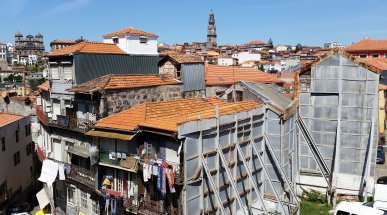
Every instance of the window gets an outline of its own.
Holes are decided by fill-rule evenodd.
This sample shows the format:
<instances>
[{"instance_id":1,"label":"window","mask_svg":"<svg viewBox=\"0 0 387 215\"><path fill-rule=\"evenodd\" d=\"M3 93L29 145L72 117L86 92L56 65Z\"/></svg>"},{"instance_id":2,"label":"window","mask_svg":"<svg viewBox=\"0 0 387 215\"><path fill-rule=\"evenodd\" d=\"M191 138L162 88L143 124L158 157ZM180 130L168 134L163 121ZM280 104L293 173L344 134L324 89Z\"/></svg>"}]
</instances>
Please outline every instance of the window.
<instances>
[{"instance_id":1,"label":"window","mask_svg":"<svg viewBox=\"0 0 387 215\"><path fill-rule=\"evenodd\" d=\"M18 150L17 153L14 153L14 166L15 166L20 163L20 153Z\"/></svg>"},{"instance_id":2,"label":"window","mask_svg":"<svg viewBox=\"0 0 387 215\"><path fill-rule=\"evenodd\" d=\"M372 54L372 58L379 58L379 54Z\"/></svg>"},{"instance_id":3,"label":"window","mask_svg":"<svg viewBox=\"0 0 387 215\"><path fill-rule=\"evenodd\" d=\"M75 188L71 187L68 187L67 190L67 196L68 198L67 197L68 202L75 204Z\"/></svg>"},{"instance_id":4,"label":"window","mask_svg":"<svg viewBox=\"0 0 387 215\"><path fill-rule=\"evenodd\" d=\"M118 44L119 42L119 38L113 38L113 42L114 44Z\"/></svg>"},{"instance_id":5,"label":"window","mask_svg":"<svg viewBox=\"0 0 387 215\"><path fill-rule=\"evenodd\" d=\"M236 101L242 101L243 99L243 92L241 91L236 91Z\"/></svg>"},{"instance_id":6,"label":"window","mask_svg":"<svg viewBox=\"0 0 387 215\"><path fill-rule=\"evenodd\" d=\"M33 175L33 169L31 165L30 167L30 176L32 179Z\"/></svg>"},{"instance_id":7,"label":"window","mask_svg":"<svg viewBox=\"0 0 387 215\"><path fill-rule=\"evenodd\" d=\"M387 54L384 54L384 57L387 58Z\"/></svg>"},{"instance_id":8,"label":"window","mask_svg":"<svg viewBox=\"0 0 387 215\"><path fill-rule=\"evenodd\" d=\"M5 151L6 149L5 141L5 137L2 137L1 140L2 147L2 151Z\"/></svg>"},{"instance_id":9,"label":"window","mask_svg":"<svg viewBox=\"0 0 387 215\"><path fill-rule=\"evenodd\" d=\"M17 129L15 132L16 138L16 142L19 142L19 131Z\"/></svg>"},{"instance_id":10,"label":"window","mask_svg":"<svg viewBox=\"0 0 387 215\"><path fill-rule=\"evenodd\" d=\"M148 39L147 37L140 37L140 43L147 43Z\"/></svg>"},{"instance_id":11,"label":"window","mask_svg":"<svg viewBox=\"0 0 387 215\"><path fill-rule=\"evenodd\" d=\"M367 58L369 56L366 54L360 54L359 57L362 58Z\"/></svg>"},{"instance_id":12,"label":"window","mask_svg":"<svg viewBox=\"0 0 387 215\"><path fill-rule=\"evenodd\" d=\"M51 77L53 79L59 79L59 70L58 65L50 65Z\"/></svg>"},{"instance_id":13,"label":"window","mask_svg":"<svg viewBox=\"0 0 387 215\"><path fill-rule=\"evenodd\" d=\"M81 208L86 209L87 209L87 205L88 207L87 202L87 193L83 191L81 191Z\"/></svg>"},{"instance_id":14,"label":"window","mask_svg":"<svg viewBox=\"0 0 387 215\"><path fill-rule=\"evenodd\" d=\"M27 136L31 135L31 124L27 124L26 126L25 124L25 136Z\"/></svg>"},{"instance_id":15,"label":"window","mask_svg":"<svg viewBox=\"0 0 387 215\"><path fill-rule=\"evenodd\" d=\"M100 214L99 211L99 206L98 202L94 201L92 201L92 214L95 215L99 215Z\"/></svg>"}]
</instances>

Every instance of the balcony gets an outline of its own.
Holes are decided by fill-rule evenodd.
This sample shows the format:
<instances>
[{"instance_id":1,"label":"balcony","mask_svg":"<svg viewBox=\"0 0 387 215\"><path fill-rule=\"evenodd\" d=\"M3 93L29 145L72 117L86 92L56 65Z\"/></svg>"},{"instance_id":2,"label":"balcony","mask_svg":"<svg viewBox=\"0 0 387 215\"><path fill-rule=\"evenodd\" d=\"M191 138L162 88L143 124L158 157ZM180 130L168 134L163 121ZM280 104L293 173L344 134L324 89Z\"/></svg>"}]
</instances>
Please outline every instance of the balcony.
<instances>
[{"instance_id":1,"label":"balcony","mask_svg":"<svg viewBox=\"0 0 387 215\"><path fill-rule=\"evenodd\" d=\"M99 158L100 156L100 165L115 167L120 167L118 168L133 172L137 172L138 164L137 166L137 161L134 157L133 155L128 155L124 153L113 153L105 151L100 151Z\"/></svg>"},{"instance_id":2,"label":"balcony","mask_svg":"<svg viewBox=\"0 0 387 215\"><path fill-rule=\"evenodd\" d=\"M169 215L178 215L182 214L181 210L172 206L167 206L165 207L163 203L160 201L150 200L152 199L146 198L141 198L139 201L137 214L150 215L168 214Z\"/></svg>"},{"instance_id":3,"label":"balcony","mask_svg":"<svg viewBox=\"0 0 387 215\"><path fill-rule=\"evenodd\" d=\"M71 164L48 158L48 159L52 160L57 163L63 164L65 169L65 174L66 180L69 179L75 181L84 185L92 189L95 189L95 173L87 169Z\"/></svg>"},{"instance_id":4,"label":"balcony","mask_svg":"<svg viewBox=\"0 0 387 215\"><path fill-rule=\"evenodd\" d=\"M35 110L36 108L36 114L39 120L45 125L47 125L47 116L45 112L43 111L43 107L40 105L36 105Z\"/></svg>"},{"instance_id":5,"label":"balcony","mask_svg":"<svg viewBox=\"0 0 387 215\"><path fill-rule=\"evenodd\" d=\"M71 116L57 115L57 120L53 121L55 120L49 119L48 121L48 125L55 127L63 128L68 129L79 132L84 133L90 129L90 127L94 125L94 122L90 120L83 119L79 119L75 116Z\"/></svg>"},{"instance_id":6,"label":"balcony","mask_svg":"<svg viewBox=\"0 0 387 215\"><path fill-rule=\"evenodd\" d=\"M85 185L93 189L95 188L95 173L94 173L91 171L71 164L65 164L65 166L70 167L70 172L71 173L67 174L67 178Z\"/></svg>"}]
</instances>

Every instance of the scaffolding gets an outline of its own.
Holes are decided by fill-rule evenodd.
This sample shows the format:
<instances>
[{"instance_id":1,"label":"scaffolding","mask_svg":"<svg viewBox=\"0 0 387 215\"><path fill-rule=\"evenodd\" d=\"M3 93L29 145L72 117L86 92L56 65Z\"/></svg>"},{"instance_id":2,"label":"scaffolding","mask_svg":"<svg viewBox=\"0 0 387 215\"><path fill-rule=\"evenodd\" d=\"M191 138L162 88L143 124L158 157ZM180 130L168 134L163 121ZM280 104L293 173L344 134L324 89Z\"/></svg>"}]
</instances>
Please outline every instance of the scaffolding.
<instances>
[{"instance_id":1,"label":"scaffolding","mask_svg":"<svg viewBox=\"0 0 387 215\"><path fill-rule=\"evenodd\" d=\"M365 196L372 191L374 182L375 159L377 143L378 115L378 91L379 75L353 62L340 54L335 54L312 66L310 74L300 74L300 103L299 112L300 118L298 122L302 135L299 135L300 183L309 187L330 189L337 194ZM326 180L329 175L331 180Z\"/></svg>"},{"instance_id":2,"label":"scaffolding","mask_svg":"<svg viewBox=\"0 0 387 215\"><path fill-rule=\"evenodd\" d=\"M184 174L186 188L184 195L184 214L196 214L201 213L216 214L296 214L299 206L295 190L298 171L297 166L295 116L285 121L281 118L281 114L265 105L247 112L236 113L232 115L220 116L217 108L217 117L213 119L201 119L183 124L179 128L179 139L184 139Z\"/></svg>"}]
</instances>

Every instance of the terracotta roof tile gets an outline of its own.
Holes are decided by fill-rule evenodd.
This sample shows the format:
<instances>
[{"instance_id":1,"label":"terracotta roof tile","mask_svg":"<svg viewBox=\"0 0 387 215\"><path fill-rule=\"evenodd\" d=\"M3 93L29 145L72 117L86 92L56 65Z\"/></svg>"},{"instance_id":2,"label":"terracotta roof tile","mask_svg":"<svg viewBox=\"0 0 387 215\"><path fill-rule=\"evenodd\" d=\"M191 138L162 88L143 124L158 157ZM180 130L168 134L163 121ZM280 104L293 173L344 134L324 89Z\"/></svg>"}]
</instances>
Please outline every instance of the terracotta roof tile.
<instances>
[{"instance_id":1,"label":"terracotta roof tile","mask_svg":"<svg viewBox=\"0 0 387 215\"><path fill-rule=\"evenodd\" d=\"M249 42L246 44L251 45L262 45L267 43L260 40L254 40Z\"/></svg>"},{"instance_id":2,"label":"terracotta roof tile","mask_svg":"<svg viewBox=\"0 0 387 215\"><path fill-rule=\"evenodd\" d=\"M159 36L153 33L147 32L137 29L131 27L129 28L128 28L121 30L106 34L102 37L107 38L108 38L116 36L131 35L145 36L149 37L153 37L158 38Z\"/></svg>"},{"instance_id":3,"label":"terracotta roof tile","mask_svg":"<svg viewBox=\"0 0 387 215\"><path fill-rule=\"evenodd\" d=\"M282 83L285 81L278 79L276 75L263 72L254 68L250 67L228 66L223 66L211 65L207 64L205 67L205 75L206 85L210 86L217 85L231 85L239 81L248 81L260 83Z\"/></svg>"},{"instance_id":4,"label":"terracotta roof tile","mask_svg":"<svg viewBox=\"0 0 387 215\"><path fill-rule=\"evenodd\" d=\"M367 63L367 64L372 65L382 70L386 70L387 72L387 58L365 58L363 59L362 57L361 61L362 60Z\"/></svg>"},{"instance_id":5,"label":"terracotta roof tile","mask_svg":"<svg viewBox=\"0 0 387 215\"><path fill-rule=\"evenodd\" d=\"M258 103L253 101L246 101L234 103L228 103L217 98L209 98L207 99L182 99L150 103L144 103L132 108L102 119L95 125L96 128L115 129L127 131L135 131L139 126L176 132L178 125L187 122L197 120L200 115L202 119L215 118L215 109L218 104L221 115L228 115L234 113L251 110L260 106Z\"/></svg>"},{"instance_id":6,"label":"terracotta roof tile","mask_svg":"<svg viewBox=\"0 0 387 215\"><path fill-rule=\"evenodd\" d=\"M57 39L53 41L50 43L54 43L69 44L74 44L77 42L74 40L65 40Z\"/></svg>"},{"instance_id":7,"label":"terracotta roof tile","mask_svg":"<svg viewBox=\"0 0 387 215\"><path fill-rule=\"evenodd\" d=\"M112 54L128 54L122 50L115 44L111 44L99 42L93 42L86 41L70 46L69 46L59 50L56 50L46 55L49 56L53 56L70 55L76 53L91 53Z\"/></svg>"},{"instance_id":8,"label":"terracotta roof tile","mask_svg":"<svg viewBox=\"0 0 387 215\"><path fill-rule=\"evenodd\" d=\"M368 39L363 39L345 48L344 50L350 53L350 52L357 51L387 51L387 39L376 40Z\"/></svg>"},{"instance_id":9,"label":"terracotta roof tile","mask_svg":"<svg viewBox=\"0 0 387 215\"><path fill-rule=\"evenodd\" d=\"M196 55L188 54L179 54L175 53L177 54L168 54L168 55L179 63L203 63L203 61L201 57Z\"/></svg>"},{"instance_id":10,"label":"terracotta roof tile","mask_svg":"<svg viewBox=\"0 0 387 215\"><path fill-rule=\"evenodd\" d=\"M106 75L92 80L73 87L67 90L74 92L84 92L89 93L100 90L123 89L156 86L165 85L180 84L181 82L175 79L170 75L165 74L155 75L131 75L119 74L121 75L113 74L109 74L111 75Z\"/></svg>"},{"instance_id":11,"label":"terracotta roof tile","mask_svg":"<svg viewBox=\"0 0 387 215\"><path fill-rule=\"evenodd\" d=\"M50 89L50 84L48 80L46 81L37 87L37 88L42 90L45 91L49 91Z\"/></svg>"},{"instance_id":12,"label":"terracotta roof tile","mask_svg":"<svg viewBox=\"0 0 387 215\"><path fill-rule=\"evenodd\" d=\"M24 116L11 114L0 112L0 127L2 127L6 125L21 119L25 117Z\"/></svg>"}]
</instances>

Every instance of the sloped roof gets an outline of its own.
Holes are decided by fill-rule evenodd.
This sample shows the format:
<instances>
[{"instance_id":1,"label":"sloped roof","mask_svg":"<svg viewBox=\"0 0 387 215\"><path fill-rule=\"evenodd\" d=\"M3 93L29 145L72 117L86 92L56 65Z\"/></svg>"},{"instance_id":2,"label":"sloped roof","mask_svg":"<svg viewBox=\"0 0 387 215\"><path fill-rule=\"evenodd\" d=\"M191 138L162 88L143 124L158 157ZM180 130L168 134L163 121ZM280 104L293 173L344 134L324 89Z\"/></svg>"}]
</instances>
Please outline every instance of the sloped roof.
<instances>
[{"instance_id":1,"label":"sloped roof","mask_svg":"<svg viewBox=\"0 0 387 215\"><path fill-rule=\"evenodd\" d=\"M338 54L343 57L352 62L369 70L375 73L380 73L384 70L377 64L373 64L369 63L363 59L355 57L341 49L334 49L327 53L323 56L315 60L308 63L307 63L297 71L295 71L299 74L302 74L310 70L312 67L314 65L325 60L330 57L336 54Z\"/></svg>"},{"instance_id":2,"label":"sloped roof","mask_svg":"<svg viewBox=\"0 0 387 215\"><path fill-rule=\"evenodd\" d=\"M217 85L231 85L239 81L248 81L260 83L283 83L283 81L277 78L277 76L273 74L266 73L251 67L227 66L223 66L211 65L207 64L205 67L205 75L206 85L210 86Z\"/></svg>"},{"instance_id":3,"label":"sloped roof","mask_svg":"<svg viewBox=\"0 0 387 215\"><path fill-rule=\"evenodd\" d=\"M89 93L100 90L124 89L155 86L176 84L180 84L181 82L175 79L170 75L165 74L149 75L140 75L118 74L109 74L89 81L76 86L70 88L68 91L75 92L80 92Z\"/></svg>"},{"instance_id":4,"label":"sloped roof","mask_svg":"<svg viewBox=\"0 0 387 215\"><path fill-rule=\"evenodd\" d=\"M159 36L156 34L144 31L131 27L129 28L128 28L113 32L105 34L103 37L106 38L108 38L116 36L133 35L143 36L152 37L158 38Z\"/></svg>"},{"instance_id":5,"label":"sloped roof","mask_svg":"<svg viewBox=\"0 0 387 215\"><path fill-rule=\"evenodd\" d=\"M55 56L70 55L76 53L90 53L111 54L127 54L127 53L120 49L116 44L112 44L99 42L93 42L86 41L70 46L69 46L59 50L56 50L46 55L49 56Z\"/></svg>"},{"instance_id":6,"label":"sloped roof","mask_svg":"<svg viewBox=\"0 0 387 215\"><path fill-rule=\"evenodd\" d=\"M262 45L267 43L260 40L254 40L249 42L246 44L251 45Z\"/></svg>"},{"instance_id":7,"label":"sloped roof","mask_svg":"<svg viewBox=\"0 0 387 215\"><path fill-rule=\"evenodd\" d=\"M73 44L77 42L74 40L68 40L56 39L54 40L50 43L54 43L69 44Z\"/></svg>"},{"instance_id":8,"label":"sloped roof","mask_svg":"<svg viewBox=\"0 0 387 215\"><path fill-rule=\"evenodd\" d=\"M263 100L273 105L278 108L283 112L285 111L288 106L292 103L292 100L279 92L274 87L267 84L263 84L241 81L241 85L246 87L249 91L258 96Z\"/></svg>"},{"instance_id":9,"label":"sloped roof","mask_svg":"<svg viewBox=\"0 0 387 215\"><path fill-rule=\"evenodd\" d=\"M362 57L362 60L368 64L378 68L382 70L387 71L387 58L367 58L363 59Z\"/></svg>"},{"instance_id":10,"label":"sloped roof","mask_svg":"<svg viewBox=\"0 0 387 215\"><path fill-rule=\"evenodd\" d=\"M219 105L220 115L227 115L239 112L247 111L260 107L259 103L252 101L248 101L233 103L228 103L217 98L209 98L207 99L182 99L159 102L148 103L144 103L124 111L102 119L96 123L95 127L98 128L119 130L128 131L133 131L140 127L145 127L163 130L167 131L176 132L179 125L185 122L198 120L199 115L203 119L213 118L216 116L215 109Z\"/></svg>"},{"instance_id":11,"label":"sloped roof","mask_svg":"<svg viewBox=\"0 0 387 215\"><path fill-rule=\"evenodd\" d=\"M21 119L25 117L20 115L11 114L0 112L0 127L2 127L16 121Z\"/></svg>"},{"instance_id":12,"label":"sloped roof","mask_svg":"<svg viewBox=\"0 0 387 215\"><path fill-rule=\"evenodd\" d=\"M344 49L345 51L350 52L357 51L355 52L362 51L387 51L387 39L374 40L372 39L363 39L349 46Z\"/></svg>"},{"instance_id":13,"label":"sloped roof","mask_svg":"<svg viewBox=\"0 0 387 215\"><path fill-rule=\"evenodd\" d=\"M45 91L49 91L50 89L50 84L48 80L46 81L37 87L37 88L42 90Z\"/></svg>"}]
</instances>

